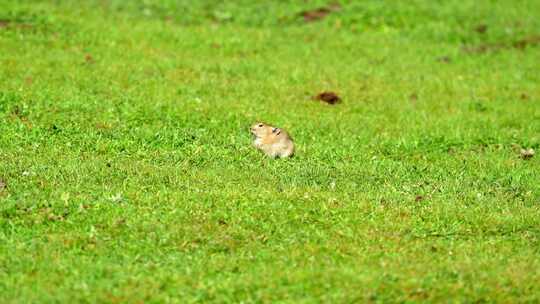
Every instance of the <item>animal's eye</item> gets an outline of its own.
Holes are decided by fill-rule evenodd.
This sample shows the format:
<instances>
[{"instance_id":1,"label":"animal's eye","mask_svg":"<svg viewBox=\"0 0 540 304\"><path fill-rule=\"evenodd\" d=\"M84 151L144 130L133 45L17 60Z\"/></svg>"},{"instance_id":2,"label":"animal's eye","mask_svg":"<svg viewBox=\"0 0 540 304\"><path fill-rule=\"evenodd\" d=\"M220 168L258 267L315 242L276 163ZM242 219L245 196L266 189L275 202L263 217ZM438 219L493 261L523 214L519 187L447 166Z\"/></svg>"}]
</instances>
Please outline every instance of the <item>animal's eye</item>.
<instances>
[{"instance_id":1,"label":"animal's eye","mask_svg":"<svg viewBox=\"0 0 540 304\"><path fill-rule=\"evenodd\" d=\"M259 124L258 127L263 127L263 124Z\"/></svg>"}]
</instances>

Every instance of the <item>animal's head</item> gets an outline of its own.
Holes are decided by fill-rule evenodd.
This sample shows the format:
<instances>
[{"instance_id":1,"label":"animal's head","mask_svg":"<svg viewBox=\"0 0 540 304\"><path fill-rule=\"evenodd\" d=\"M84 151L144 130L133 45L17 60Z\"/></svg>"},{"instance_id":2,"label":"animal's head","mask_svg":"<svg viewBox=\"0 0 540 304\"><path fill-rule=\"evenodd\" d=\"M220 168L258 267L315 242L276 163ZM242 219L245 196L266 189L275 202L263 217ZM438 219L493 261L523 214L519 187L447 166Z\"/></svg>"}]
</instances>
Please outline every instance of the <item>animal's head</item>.
<instances>
[{"instance_id":1,"label":"animal's head","mask_svg":"<svg viewBox=\"0 0 540 304\"><path fill-rule=\"evenodd\" d=\"M275 136L280 135L282 131L280 128L274 127L262 122L258 122L254 124L253 124L250 129L251 133L257 137L266 137L274 135Z\"/></svg>"}]
</instances>

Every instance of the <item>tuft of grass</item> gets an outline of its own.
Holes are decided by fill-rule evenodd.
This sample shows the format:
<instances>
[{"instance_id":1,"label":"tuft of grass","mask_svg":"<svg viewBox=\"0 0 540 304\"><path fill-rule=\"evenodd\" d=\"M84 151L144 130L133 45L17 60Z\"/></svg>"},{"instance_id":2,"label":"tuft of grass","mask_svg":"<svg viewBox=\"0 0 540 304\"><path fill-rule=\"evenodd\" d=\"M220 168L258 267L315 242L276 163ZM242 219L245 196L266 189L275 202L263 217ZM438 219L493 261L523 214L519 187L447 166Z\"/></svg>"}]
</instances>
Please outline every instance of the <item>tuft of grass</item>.
<instances>
[{"instance_id":1,"label":"tuft of grass","mask_svg":"<svg viewBox=\"0 0 540 304\"><path fill-rule=\"evenodd\" d=\"M0 303L98 302L278 302L301 303L330 302L538 302L540 219L540 158L520 159L520 149L540 150L540 44L540 1L413 1L405 3L386 1L343 1L319 19L306 22L302 14L330 5L323 1L254 2L250 1L66 1L1 2L0 10ZM277 161L268 159L250 146L249 124L260 119L288 129L297 143L296 157ZM343 101L333 106L311 100L322 91L335 91Z\"/></svg>"}]
</instances>

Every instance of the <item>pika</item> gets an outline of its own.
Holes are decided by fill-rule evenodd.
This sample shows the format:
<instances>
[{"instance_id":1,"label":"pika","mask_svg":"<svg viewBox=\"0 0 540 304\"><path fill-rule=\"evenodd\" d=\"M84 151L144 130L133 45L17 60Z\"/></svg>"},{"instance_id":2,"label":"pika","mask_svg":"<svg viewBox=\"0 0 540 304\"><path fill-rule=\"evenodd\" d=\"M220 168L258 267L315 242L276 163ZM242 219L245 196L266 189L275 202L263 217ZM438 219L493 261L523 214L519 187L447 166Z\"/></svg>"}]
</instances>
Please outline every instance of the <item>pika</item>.
<instances>
[{"instance_id":1,"label":"pika","mask_svg":"<svg viewBox=\"0 0 540 304\"><path fill-rule=\"evenodd\" d=\"M250 129L251 132L255 137L253 144L256 148L264 152L267 156L275 158L278 157L284 158L293 156L294 152L294 143L292 139L286 131L280 128L271 126L261 122L259 122L252 125Z\"/></svg>"}]
</instances>

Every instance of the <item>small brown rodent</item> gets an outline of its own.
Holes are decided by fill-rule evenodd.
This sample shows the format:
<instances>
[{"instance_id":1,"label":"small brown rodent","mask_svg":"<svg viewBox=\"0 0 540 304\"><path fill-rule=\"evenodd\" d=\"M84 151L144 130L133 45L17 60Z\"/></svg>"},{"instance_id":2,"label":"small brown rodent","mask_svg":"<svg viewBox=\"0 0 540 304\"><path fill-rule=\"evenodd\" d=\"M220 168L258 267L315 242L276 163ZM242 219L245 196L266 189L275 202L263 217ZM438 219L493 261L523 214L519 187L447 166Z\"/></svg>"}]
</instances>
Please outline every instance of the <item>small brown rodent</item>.
<instances>
[{"instance_id":1,"label":"small brown rodent","mask_svg":"<svg viewBox=\"0 0 540 304\"><path fill-rule=\"evenodd\" d=\"M259 122L252 125L250 129L251 132L255 137L253 144L256 148L264 152L268 157L291 157L294 153L294 143L292 139L286 131L280 128L271 126L261 122Z\"/></svg>"}]
</instances>

